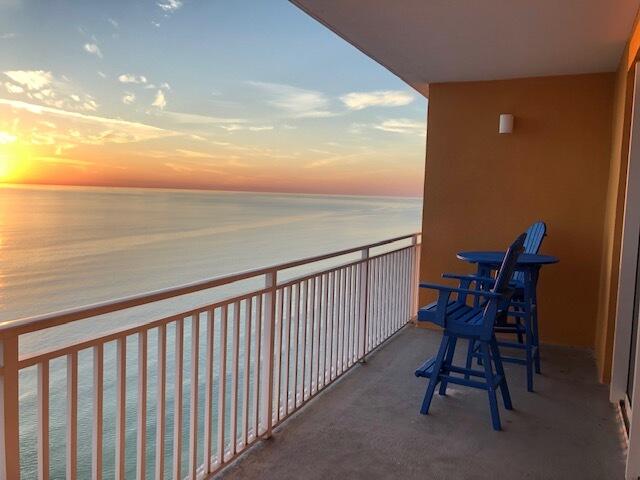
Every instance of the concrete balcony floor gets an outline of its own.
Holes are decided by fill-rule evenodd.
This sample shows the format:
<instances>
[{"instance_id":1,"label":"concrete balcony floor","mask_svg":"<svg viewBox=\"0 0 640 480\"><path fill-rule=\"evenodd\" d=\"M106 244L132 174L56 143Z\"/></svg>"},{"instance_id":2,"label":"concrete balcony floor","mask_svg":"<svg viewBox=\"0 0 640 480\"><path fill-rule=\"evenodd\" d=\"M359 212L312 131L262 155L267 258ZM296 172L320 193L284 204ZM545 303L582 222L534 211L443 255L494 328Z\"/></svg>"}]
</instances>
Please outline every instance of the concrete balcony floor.
<instances>
[{"instance_id":1,"label":"concrete balcony floor","mask_svg":"<svg viewBox=\"0 0 640 480\"><path fill-rule=\"evenodd\" d=\"M543 374L535 377L535 393L526 392L524 366L510 364L506 366L514 408L510 413L501 408L503 431L497 433L491 429L487 398L485 391L450 385L446 398L435 395L429 416L420 416L419 411L427 380L414 377L413 370L436 351L441 337L439 333L408 326L370 357L366 365L359 365L279 428L271 439L260 443L220 475L227 479L361 479L384 478L413 479L622 479L624 471L624 439L614 407L608 401L608 388L597 382L595 365L589 351L579 349L547 346L543 348ZM464 345L457 351L460 362L465 352Z\"/></svg>"}]
</instances>

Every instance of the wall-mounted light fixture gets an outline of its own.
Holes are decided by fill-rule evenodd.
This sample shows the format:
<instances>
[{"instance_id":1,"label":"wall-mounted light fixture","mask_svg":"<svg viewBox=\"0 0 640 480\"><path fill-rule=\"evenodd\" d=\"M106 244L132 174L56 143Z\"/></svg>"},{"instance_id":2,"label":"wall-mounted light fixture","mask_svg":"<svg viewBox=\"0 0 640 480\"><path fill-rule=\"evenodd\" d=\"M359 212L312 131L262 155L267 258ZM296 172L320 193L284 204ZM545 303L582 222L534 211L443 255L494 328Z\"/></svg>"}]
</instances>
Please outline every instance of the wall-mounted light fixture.
<instances>
[{"instance_id":1,"label":"wall-mounted light fixture","mask_svg":"<svg viewBox=\"0 0 640 480\"><path fill-rule=\"evenodd\" d=\"M502 113L504 114L500 114L499 121L499 134L509 134L513 132L514 116L511 114L506 114Z\"/></svg>"}]
</instances>

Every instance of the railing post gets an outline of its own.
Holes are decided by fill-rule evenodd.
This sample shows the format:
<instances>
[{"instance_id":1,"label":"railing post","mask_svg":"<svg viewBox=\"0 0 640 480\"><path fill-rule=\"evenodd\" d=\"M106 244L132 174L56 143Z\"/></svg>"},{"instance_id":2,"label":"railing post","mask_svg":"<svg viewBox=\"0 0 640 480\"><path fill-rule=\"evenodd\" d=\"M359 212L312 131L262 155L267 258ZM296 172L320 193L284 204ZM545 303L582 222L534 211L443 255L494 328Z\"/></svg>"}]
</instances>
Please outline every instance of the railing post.
<instances>
[{"instance_id":1,"label":"railing post","mask_svg":"<svg viewBox=\"0 0 640 480\"><path fill-rule=\"evenodd\" d=\"M18 335L0 338L0 453L0 480L16 480L20 479L19 428L18 355Z\"/></svg>"},{"instance_id":2,"label":"railing post","mask_svg":"<svg viewBox=\"0 0 640 480\"><path fill-rule=\"evenodd\" d=\"M417 233L412 236L412 244L414 252L414 260L412 280L412 306L411 319L415 322L417 319L417 315L419 303L419 291L418 284L419 286L421 245L418 241L419 233Z\"/></svg>"},{"instance_id":3,"label":"railing post","mask_svg":"<svg viewBox=\"0 0 640 480\"><path fill-rule=\"evenodd\" d=\"M360 312L362 313L360 321L361 321L361 327L359 330L361 333L361 338L359 355L360 363L366 363L368 324L369 283L369 260L370 252L369 248L362 249L362 259L365 260L362 264L360 283L361 287L360 294Z\"/></svg>"},{"instance_id":4,"label":"railing post","mask_svg":"<svg viewBox=\"0 0 640 480\"><path fill-rule=\"evenodd\" d=\"M266 362L263 362L263 370L262 374L263 386L262 410L266 412L266 429L262 438L270 438L272 434L273 413L274 365L275 325L275 319L277 287L277 270L265 274L265 288L268 289L265 300L265 329L264 336L265 348L261 350L267 354Z\"/></svg>"}]
</instances>

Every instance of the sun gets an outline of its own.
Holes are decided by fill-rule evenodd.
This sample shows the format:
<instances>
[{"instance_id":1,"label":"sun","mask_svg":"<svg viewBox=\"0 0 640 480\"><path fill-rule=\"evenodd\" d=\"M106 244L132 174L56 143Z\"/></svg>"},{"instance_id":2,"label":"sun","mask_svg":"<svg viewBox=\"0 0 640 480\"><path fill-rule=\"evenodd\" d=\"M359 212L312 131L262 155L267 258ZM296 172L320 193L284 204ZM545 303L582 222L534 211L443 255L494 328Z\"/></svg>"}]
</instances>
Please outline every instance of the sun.
<instances>
[{"instance_id":1,"label":"sun","mask_svg":"<svg viewBox=\"0 0 640 480\"><path fill-rule=\"evenodd\" d=\"M0 183L9 183L19 181L23 174L26 166L26 160L27 156L26 147L22 145L18 142L16 137L6 132L0 131Z\"/></svg>"}]
</instances>

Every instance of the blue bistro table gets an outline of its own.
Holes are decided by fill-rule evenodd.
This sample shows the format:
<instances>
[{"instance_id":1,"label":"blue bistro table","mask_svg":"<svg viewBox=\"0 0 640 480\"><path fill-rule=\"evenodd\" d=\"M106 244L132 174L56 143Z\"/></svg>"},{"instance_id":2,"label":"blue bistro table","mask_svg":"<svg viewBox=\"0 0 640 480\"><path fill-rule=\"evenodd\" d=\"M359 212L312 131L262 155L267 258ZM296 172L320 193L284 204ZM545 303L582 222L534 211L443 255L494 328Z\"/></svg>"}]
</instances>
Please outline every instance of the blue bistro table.
<instances>
[{"instance_id":1,"label":"blue bistro table","mask_svg":"<svg viewBox=\"0 0 640 480\"><path fill-rule=\"evenodd\" d=\"M519 256L514 277L523 296L512 304L517 308L509 314L523 319L525 331L525 343L507 342L498 342L501 346L524 349L526 353L526 359L507 357L502 360L527 365L527 389L533 392L533 370L534 364L536 373L540 373L540 362L537 305L537 284L541 267L547 265L558 263L558 258L550 255L530 254L523 253ZM489 277L493 271L499 268L504 257L504 252L486 251L465 251L457 253L457 258L470 263L477 264L477 276Z\"/></svg>"}]
</instances>

